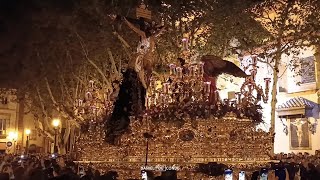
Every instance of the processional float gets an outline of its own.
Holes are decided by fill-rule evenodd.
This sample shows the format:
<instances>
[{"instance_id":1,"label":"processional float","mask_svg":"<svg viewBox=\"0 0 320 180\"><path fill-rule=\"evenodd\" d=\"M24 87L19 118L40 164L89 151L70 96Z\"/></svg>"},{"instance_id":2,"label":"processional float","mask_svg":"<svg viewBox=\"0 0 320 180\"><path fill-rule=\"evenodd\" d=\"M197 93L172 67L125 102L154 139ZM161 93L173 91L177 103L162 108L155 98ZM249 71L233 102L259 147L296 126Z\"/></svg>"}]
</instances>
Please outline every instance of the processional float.
<instances>
[{"instance_id":1,"label":"processional float","mask_svg":"<svg viewBox=\"0 0 320 180\"><path fill-rule=\"evenodd\" d=\"M245 70L250 68L250 75L246 75L242 70L232 63L215 56L204 56L197 61L191 61L188 46L188 39L184 37L182 41L183 54L179 65L173 64L168 65L168 72L161 77L153 76L150 79L145 102L146 108L143 114L139 116L130 116L130 122L126 130L116 138L116 144L105 143L105 124L100 117L112 112L112 103L110 103L108 93L101 91L93 81L89 81L89 89L84 98L75 101L75 114L89 120L79 137L76 145L79 159L83 163L94 162L94 166L99 169L116 170L123 177L131 177L140 178L140 169L147 166L173 168L177 169L180 177L190 176L190 172L194 173L192 177L201 176L195 174L208 173L200 168L209 163L217 162L240 168L249 168L269 161L273 142L274 135L270 132L265 132L261 130L257 130L256 125L262 122L262 115L260 101L268 102L270 78L265 78L265 87L256 84L257 66L257 57L253 56L250 64ZM245 81L233 99L221 99L216 88L216 77L222 73L226 73L245 78ZM150 12L143 7L137 10L139 16L150 16Z\"/></svg>"}]
</instances>

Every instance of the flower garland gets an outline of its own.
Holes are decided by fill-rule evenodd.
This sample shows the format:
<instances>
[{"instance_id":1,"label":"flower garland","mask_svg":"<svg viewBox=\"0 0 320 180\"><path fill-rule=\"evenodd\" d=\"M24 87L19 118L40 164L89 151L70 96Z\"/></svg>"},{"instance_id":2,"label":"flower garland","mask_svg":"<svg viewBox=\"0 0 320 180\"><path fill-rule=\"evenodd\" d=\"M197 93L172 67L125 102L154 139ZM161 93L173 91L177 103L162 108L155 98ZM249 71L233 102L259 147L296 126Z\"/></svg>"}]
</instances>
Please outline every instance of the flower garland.
<instances>
[{"instance_id":1,"label":"flower garland","mask_svg":"<svg viewBox=\"0 0 320 180\"><path fill-rule=\"evenodd\" d=\"M155 122L165 121L166 122L176 122L180 124L184 122L184 119L190 118L193 119L206 119L212 116L214 117L221 118L225 117L229 113L233 113L236 118L242 119L246 118L251 120L253 123L257 124L263 122L263 118L261 109L263 108L259 105L253 105L246 107L241 107L231 106L227 104L222 104L220 103L215 105L197 104L193 103L189 104L178 103L180 104L171 104L167 107L162 108L158 107L152 107L146 112L148 116Z\"/></svg>"}]
</instances>

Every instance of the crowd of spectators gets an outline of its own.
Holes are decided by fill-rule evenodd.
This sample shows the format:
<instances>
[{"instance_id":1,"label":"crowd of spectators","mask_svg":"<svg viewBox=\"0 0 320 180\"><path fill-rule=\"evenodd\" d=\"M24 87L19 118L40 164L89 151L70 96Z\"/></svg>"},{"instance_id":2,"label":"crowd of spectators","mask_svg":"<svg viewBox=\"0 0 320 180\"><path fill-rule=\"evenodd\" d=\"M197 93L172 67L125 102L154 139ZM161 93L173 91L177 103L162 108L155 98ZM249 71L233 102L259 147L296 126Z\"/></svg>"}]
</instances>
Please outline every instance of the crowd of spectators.
<instances>
[{"instance_id":1,"label":"crowd of spectators","mask_svg":"<svg viewBox=\"0 0 320 180\"><path fill-rule=\"evenodd\" d=\"M112 171L102 174L98 171L90 167L84 168L80 165L75 163L67 157L59 157L55 155L31 155L27 156L23 155L19 156L9 155L0 155L0 180L112 180L117 179L117 172Z\"/></svg>"},{"instance_id":2,"label":"crowd of spectators","mask_svg":"<svg viewBox=\"0 0 320 180\"><path fill-rule=\"evenodd\" d=\"M111 171L104 173L94 169L90 164L84 168L83 166L76 163L71 159L66 156L58 156L54 154L46 155L9 155L5 154L0 156L0 180L68 180L113 180L118 178L117 172ZM279 161L270 163L270 166L265 168L268 178L268 180L320 180L320 152L316 151L315 156L307 153L292 153L286 154L284 153L276 154L274 159ZM245 179L259 180L262 175L261 169L258 169L251 174ZM153 179L160 179L159 177ZM221 177L219 178L223 179L225 178Z\"/></svg>"},{"instance_id":3,"label":"crowd of spectators","mask_svg":"<svg viewBox=\"0 0 320 180\"><path fill-rule=\"evenodd\" d=\"M271 169L275 170L275 178L286 180L286 179L291 180L320 180L320 152L317 150L314 155L312 155L308 153L292 153L286 154L284 153L276 154L275 157L276 160L279 160L279 163L271 163Z\"/></svg>"}]
</instances>

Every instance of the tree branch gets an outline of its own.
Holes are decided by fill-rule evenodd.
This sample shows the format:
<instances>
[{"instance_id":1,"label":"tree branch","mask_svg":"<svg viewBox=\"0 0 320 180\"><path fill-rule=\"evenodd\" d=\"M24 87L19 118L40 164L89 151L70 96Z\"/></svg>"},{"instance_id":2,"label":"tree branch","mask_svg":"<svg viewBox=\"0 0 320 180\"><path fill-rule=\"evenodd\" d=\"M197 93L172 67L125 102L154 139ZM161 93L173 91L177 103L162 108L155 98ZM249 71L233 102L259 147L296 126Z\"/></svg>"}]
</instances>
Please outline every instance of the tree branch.
<instances>
[{"instance_id":1,"label":"tree branch","mask_svg":"<svg viewBox=\"0 0 320 180\"><path fill-rule=\"evenodd\" d=\"M110 82L105 75L101 69L90 59L88 55L88 51L86 49L84 43L83 43L81 38L79 34L76 32L75 32L78 38L84 54L85 58L98 72L102 77L103 79L106 83L108 87L112 87L112 86Z\"/></svg>"},{"instance_id":2,"label":"tree branch","mask_svg":"<svg viewBox=\"0 0 320 180\"><path fill-rule=\"evenodd\" d=\"M130 48L130 45L121 37L123 36L120 36L117 32L113 32L113 34L121 41L119 42L123 42L122 43L125 48Z\"/></svg>"},{"instance_id":3,"label":"tree branch","mask_svg":"<svg viewBox=\"0 0 320 180\"><path fill-rule=\"evenodd\" d=\"M286 65L285 69L281 75L280 74L279 78L282 78L283 74L284 75L288 68L288 65Z\"/></svg>"},{"instance_id":4,"label":"tree branch","mask_svg":"<svg viewBox=\"0 0 320 180\"><path fill-rule=\"evenodd\" d=\"M49 117L47 112L46 111L44 104L44 102L40 93L39 87L37 86L36 85L37 96L38 94L39 101L42 111L43 115L45 116L44 121L45 127L47 127L51 133L52 132L54 131L51 126L49 122L48 121L48 117Z\"/></svg>"}]
</instances>

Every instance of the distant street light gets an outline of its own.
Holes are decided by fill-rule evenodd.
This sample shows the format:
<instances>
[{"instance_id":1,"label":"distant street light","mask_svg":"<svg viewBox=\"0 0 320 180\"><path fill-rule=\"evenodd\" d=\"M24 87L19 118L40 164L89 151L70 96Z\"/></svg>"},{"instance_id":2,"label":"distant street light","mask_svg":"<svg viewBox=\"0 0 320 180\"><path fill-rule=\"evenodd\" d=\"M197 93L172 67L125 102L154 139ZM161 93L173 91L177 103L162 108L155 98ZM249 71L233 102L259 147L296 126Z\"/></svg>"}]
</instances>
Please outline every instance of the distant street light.
<instances>
[{"instance_id":1,"label":"distant street light","mask_svg":"<svg viewBox=\"0 0 320 180\"><path fill-rule=\"evenodd\" d=\"M29 136L31 132L31 130L30 129L26 129L25 132L26 136L27 134L26 147L26 154L30 153L29 152Z\"/></svg>"},{"instance_id":2,"label":"distant street light","mask_svg":"<svg viewBox=\"0 0 320 180\"><path fill-rule=\"evenodd\" d=\"M60 119L53 119L52 124L54 127L55 128L57 128L60 124Z\"/></svg>"},{"instance_id":3,"label":"distant street light","mask_svg":"<svg viewBox=\"0 0 320 180\"><path fill-rule=\"evenodd\" d=\"M54 145L54 153L57 153L58 152L57 141L57 134L58 128L60 124L60 119L56 119L58 118L54 119L53 118L52 124L54 128L55 132Z\"/></svg>"}]
</instances>

